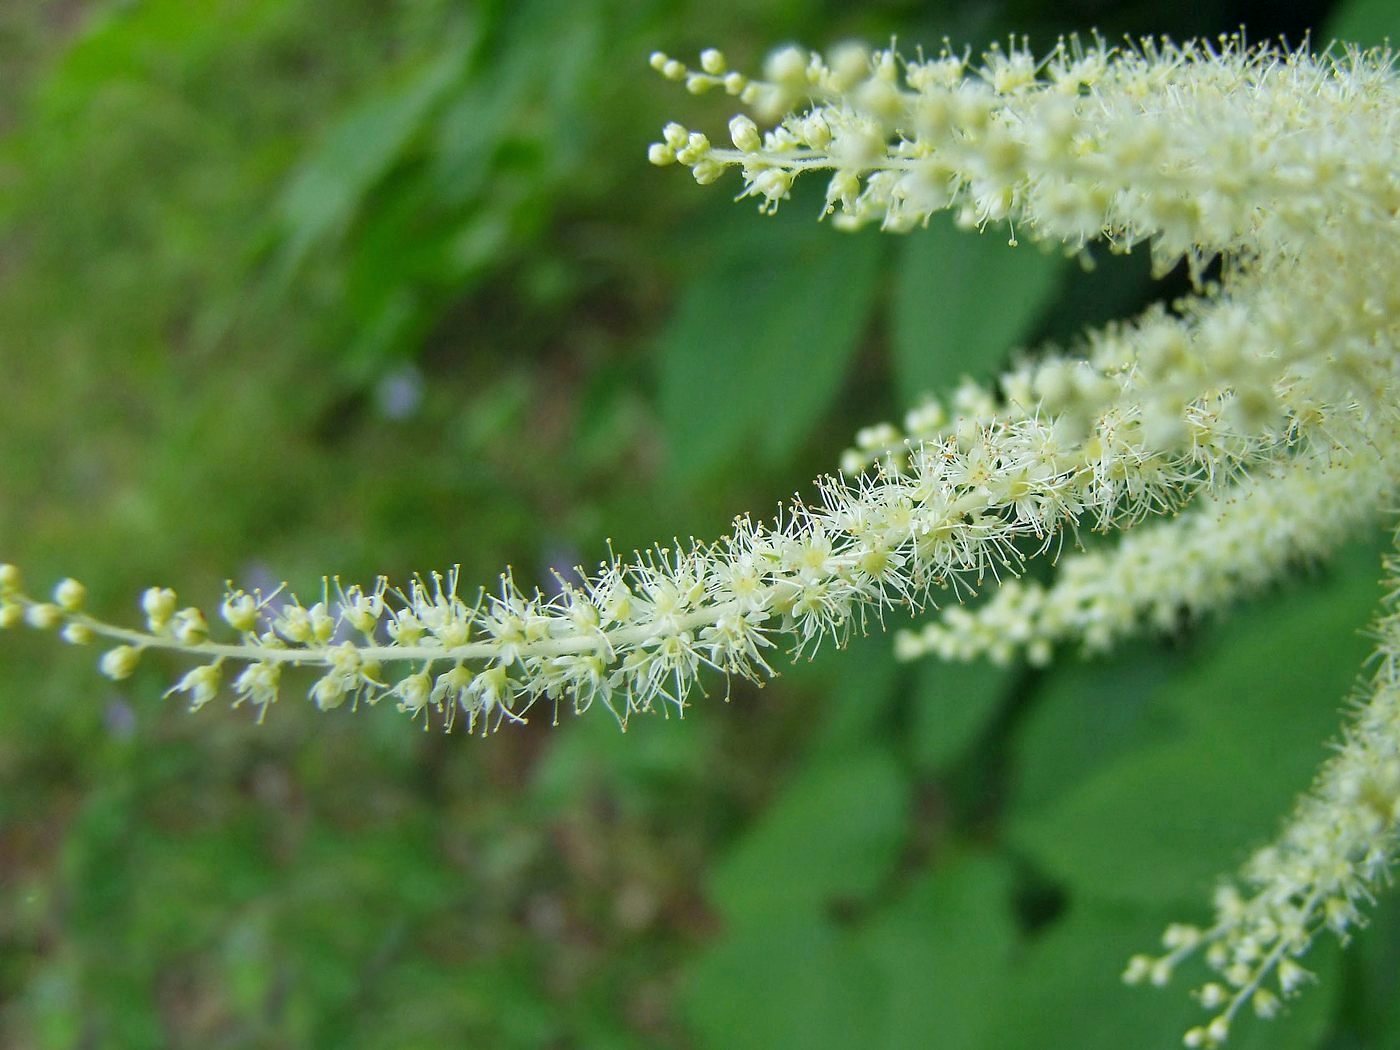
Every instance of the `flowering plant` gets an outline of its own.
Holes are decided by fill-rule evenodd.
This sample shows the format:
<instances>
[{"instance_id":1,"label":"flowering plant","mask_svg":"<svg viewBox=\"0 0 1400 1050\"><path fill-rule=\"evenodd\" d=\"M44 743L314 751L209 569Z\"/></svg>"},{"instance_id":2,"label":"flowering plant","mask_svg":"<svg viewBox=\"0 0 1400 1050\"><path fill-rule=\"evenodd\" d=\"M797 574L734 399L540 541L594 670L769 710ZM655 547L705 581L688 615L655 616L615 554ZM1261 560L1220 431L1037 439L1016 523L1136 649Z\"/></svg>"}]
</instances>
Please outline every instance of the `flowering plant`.
<instances>
[{"instance_id":1,"label":"flowering plant","mask_svg":"<svg viewBox=\"0 0 1400 1050\"><path fill-rule=\"evenodd\" d=\"M170 689L199 709L225 690L263 716L279 698L285 668L315 668L310 697L321 710L388 699L410 717L487 733L541 708L553 715L604 707L623 728L636 713L682 709L706 674L759 680L774 673L775 652L805 653L902 609L940 608L924 628L897 636L900 655L1047 662L1066 641L1101 650L1136 632L1220 607L1375 524L1394 500L1400 436L1395 349L1400 178L1393 157L1400 91L1386 54L1317 55L1248 46L1154 43L1123 49L1068 40L1041 59L1023 46L910 60L850 45L825 56L788 48L771 55L761 79L731 71L719 51L704 51L697 69L658 53L652 66L695 92L721 88L748 107L729 124L730 147L674 123L649 153L655 165L683 164L704 185L736 167L763 212L776 210L805 172L828 177L824 214L838 227L914 231L945 210L961 225L1082 255L1096 241L1123 253L1145 243L1160 274L1185 261L1195 295L1084 336L1083 345L1021 361L988 386L967 381L946 401L928 399L902 422L864 429L840 469L768 522L742 515L720 540L657 548L556 578L549 591L520 586L508 571L490 590L464 591L456 571L366 586L327 581L317 602L231 587L217 613L226 635L213 635L210 616L157 586L142 595L143 628L119 627L86 612L84 586L64 579L48 601L31 596L14 566L0 566L0 625L59 630L70 643L109 642L99 666L114 681L130 676L146 652L172 650L198 661ZM1164 984L1182 959L1198 949L1218 976L1196 993L1212 1017L1186 1034L1188 1046L1219 1046L1244 1007L1270 1017L1307 979L1299 959L1323 928L1346 937L1375 889L1388 879L1400 812L1400 621L1390 609L1376 622L1377 656L1340 745L1280 834L1217 892L1212 925L1169 927L1163 957L1134 956L1124 977ZM1051 584L1015 580L1031 558L1058 553L1081 530L1129 529L1115 548L1062 554ZM970 609L957 603L996 581L993 597Z\"/></svg>"}]
</instances>

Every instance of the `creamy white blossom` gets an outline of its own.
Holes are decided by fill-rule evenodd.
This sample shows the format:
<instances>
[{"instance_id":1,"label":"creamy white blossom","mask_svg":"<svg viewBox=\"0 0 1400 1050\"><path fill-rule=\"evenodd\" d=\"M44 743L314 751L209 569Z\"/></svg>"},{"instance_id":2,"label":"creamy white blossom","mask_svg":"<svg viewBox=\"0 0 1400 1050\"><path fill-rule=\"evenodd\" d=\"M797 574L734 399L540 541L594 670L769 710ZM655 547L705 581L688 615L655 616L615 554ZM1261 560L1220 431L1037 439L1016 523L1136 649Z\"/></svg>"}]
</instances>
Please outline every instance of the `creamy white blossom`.
<instances>
[{"instance_id":1,"label":"creamy white blossom","mask_svg":"<svg viewBox=\"0 0 1400 1050\"><path fill-rule=\"evenodd\" d=\"M0 564L0 627L60 628L69 641L109 640L98 667L114 681L129 677L146 651L174 651L197 661L170 689L198 709L225 689L263 716L280 697L286 668L314 668L308 696L322 710L391 698L404 715L485 732L545 711L607 709L623 727L636 712L682 710L705 676L765 679L780 656L844 639L890 611L943 606L932 623L900 640L904 655L1048 659L1061 642L1101 650L1132 631L1206 613L1330 550L1392 509L1400 476L1400 162L1400 86L1388 55L1159 42L1120 48L1068 39L1042 57L1015 45L973 58L946 50L931 58L846 46L827 56L790 47L771 55L759 79L730 69L722 52L705 50L696 69L658 52L651 65L694 92L722 89L748 108L728 121L726 146L674 122L648 152L653 164L683 164L704 185L735 169L763 212L782 206L796 180L817 171L828 182L823 214L843 229L871 223L906 233L944 209L969 230L999 229L1015 250L1149 249L1159 272L1187 261L1195 294L1084 336L1079 345L1016 363L989 385L971 381L916 406L903 422L864 428L836 474L765 521L742 515L720 540L654 547L557 581L549 594L504 575L489 589L464 588L456 571L366 587L327 580L317 601L231 588L213 617L158 586L141 596L142 628L115 626L86 611L83 585L66 579L47 602L30 597L16 568ZM1164 984L1179 960L1199 948L1219 977L1197 991L1213 1018L1186 1034L1190 1046L1220 1045L1244 1004L1269 1017L1305 980L1299 958L1320 929L1346 934L1391 868L1400 818L1400 612L1381 620L1376 671L1339 748L1278 838L1217 895L1215 924L1169 928L1163 958L1135 957L1126 976ZM1064 555L1049 586L1015 581L1026 559L1072 547L1083 531L1132 527L1115 546ZM956 603L999 584L999 591L965 611Z\"/></svg>"},{"instance_id":2,"label":"creamy white blossom","mask_svg":"<svg viewBox=\"0 0 1400 1050\"><path fill-rule=\"evenodd\" d=\"M947 209L966 227L1005 225L1011 238L1052 242L1074 252L1099 239L1120 250L1147 241L1159 271L1185 257L1199 288L1195 299L1086 337L1077 351L1020 364L989 389L967 380L946 402L931 398L909 412L903 428L881 423L860 431L842 469L899 477L932 446L1010 420L1050 420L1061 432L1094 434L1080 451L1105 482L1140 487L1142 462L1117 454L1126 427L1151 448L1213 448L1218 441L1275 442L1253 459L1208 454L1195 502L1178 516L1130 531L1114 546L1066 556L1049 586L1009 580L976 608L948 607L920 631L900 634L901 655L1046 661L1065 640L1096 651L1145 626L1168 628L1270 582L1295 561L1319 558L1393 508L1400 471L1395 365L1399 315L1392 277L1400 260L1400 171L1395 150L1400 94L1388 54L1324 56L1222 45L1150 43L1124 51L1070 41L1042 60L1019 48L990 52L978 65L951 53L904 63L890 51L785 52L738 92L760 115L794 108L760 138L756 125L734 122L733 149L718 148L672 124L652 160L686 164L703 184L735 166L765 212L786 199L794 179L813 171L827 173L826 212L842 225L906 230ZM1165 984L1179 960L1199 949L1219 976L1196 992L1212 1019L1187 1031L1186 1046L1219 1046L1244 1005L1271 1018L1308 978L1298 959L1323 928L1345 937L1390 871L1400 839L1400 729L1396 661L1400 630L1394 610L1380 624L1377 670L1342 743L1275 843L1262 849L1217 895L1215 925L1170 927L1163 958L1135 957L1124 977ZM1001 495L1005 513L1032 522L1043 513L1042 491L1032 479ZM1206 262L1222 256L1221 281L1204 280ZM704 80L682 66L674 77Z\"/></svg>"}]
</instances>

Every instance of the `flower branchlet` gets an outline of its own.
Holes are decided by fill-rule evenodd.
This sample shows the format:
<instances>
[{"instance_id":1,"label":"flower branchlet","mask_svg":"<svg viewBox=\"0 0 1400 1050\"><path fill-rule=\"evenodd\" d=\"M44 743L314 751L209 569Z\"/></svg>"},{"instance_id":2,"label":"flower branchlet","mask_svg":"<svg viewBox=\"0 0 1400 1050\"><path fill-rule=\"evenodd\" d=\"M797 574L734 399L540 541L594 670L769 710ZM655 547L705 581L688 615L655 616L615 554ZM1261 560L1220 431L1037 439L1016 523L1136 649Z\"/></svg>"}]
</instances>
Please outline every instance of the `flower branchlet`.
<instances>
[{"instance_id":1,"label":"flower branchlet","mask_svg":"<svg viewBox=\"0 0 1400 1050\"><path fill-rule=\"evenodd\" d=\"M1375 669L1355 698L1354 709L1342 739L1274 841L1254 852L1236 879L1223 882L1214 896L1215 921L1208 929L1185 925L1169 928L1163 942L1163 957L1134 956L1124 974L1125 981L1163 983L1185 958L1199 951L1219 978L1198 989L1196 995L1205 1008L1220 1011L1211 1022L1188 1031L1186 1045L1212 1047L1222 1044L1233 1020L1247 1005L1260 1017L1270 1017L1314 978L1299 961L1318 934L1327 930L1344 941L1366 921L1362 911L1391 880L1393 860L1400 849L1400 605L1400 560L1390 559L1387 569L1394 590L1376 627L1378 645Z\"/></svg>"},{"instance_id":2,"label":"flower branchlet","mask_svg":"<svg viewBox=\"0 0 1400 1050\"><path fill-rule=\"evenodd\" d=\"M658 52L652 66L698 90L721 82L772 129L762 133L748 116L730 122L732 148L713 146L705 135L671 123L650 154L653 164L684 164L703 185L735 167L744 175L744 194L770 211L788 197L794 179L814 170L828 174L825 212L845 228L873 223L900 231L923 225L937 211L950 210L963 226L982 228L992 222L1076 250L1099 238L1124 251L1147 241L1161 270L1187 257L1197 274L1216 253L1250 251L1262 244L1302 243L1317 226L1346 211L1360 221L1393 217L1400 197L1382 142L1364 142L1393 93L1388 55L1347 54L1341 60L1246 46L1238 36L1218 43L1149 41L1123 49L1070 37L1041 58L1022 43L987 51L978 62L946 47L931 59L846 44L827 55L791 47L770 55L762 78L709 74L705 67L726 68L722 54L707 52L698 71Z\"/></svg>"},{"instance_id":3,"label":"flower branchlet","mask_svg":"<svg viewBox=\"0 0 1400 1050\"><path fill-rule=\"evenodd\" d=\"M1227 430L1197 449L1153 448L1135 420L1110 411L1078 442L1051 423L1030 417L970 430L912 450L900 470L821 480L815 505L795 501L770 525L739 518L731 534L716 543L654 549L560 582L558 593L526 592L506 573L495 591L462 595L457 571L418 579L400 591L381 578L369 589L327 581L320 602L229 589L218 610L229 639L217 640L200 608L182 607L171 589L152 587L141 598L145 630L117 627L83 612L73 580L60 584L52 603L28 597L14 568L6 567L3 607L40 629L75 629L116 644L98 660L102 672L115 680L130 676L144 651L169 649L204 661L169 690L201 708L227 684L237 703L249 703L262 715L279 698L284 667L315 668L309 697L323 710L394 697L400 710L416 717L434 711L450 726L460 717L474 731L521 720L541 700L557 715L562 702L579 713L600 702L624 726L632 714L660 707L681 712L702 669L756 681L773 673L768 651L780 646L804 654L825 639L840 643L871 614L895 606L919 609L945 590L955 594L1017 572L1025 555L1020 540L1044 549L1058 531L1082 523L1104 529L1183 502L1197 486L1288 450L1272 434L1252 441Z\"/></svg>"}]
</instances>

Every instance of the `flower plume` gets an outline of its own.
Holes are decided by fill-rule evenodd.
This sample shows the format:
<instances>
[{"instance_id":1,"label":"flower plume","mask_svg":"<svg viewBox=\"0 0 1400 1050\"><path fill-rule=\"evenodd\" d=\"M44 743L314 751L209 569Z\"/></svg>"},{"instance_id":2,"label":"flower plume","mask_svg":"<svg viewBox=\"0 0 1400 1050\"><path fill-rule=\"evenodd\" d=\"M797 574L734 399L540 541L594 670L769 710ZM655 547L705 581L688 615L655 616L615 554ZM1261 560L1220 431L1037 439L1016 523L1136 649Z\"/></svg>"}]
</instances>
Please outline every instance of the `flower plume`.
<instances>
[{"instance_id":1,"label":"flower plume","mask_svg":"<svg viewBox=\"0 0 1400 1050\"><path fill-rule=\"evenodd\" d=\"M622 727L638 712L682 710L705 677L764 679L779 655L837 642L891 611L943 607L924 628L899 635L902 656L1048 660L1066 642L1103 650L1131 632L1211 612L1374 525L1395 501L1400 459L1400 287L1392 277L1400 268L1400 89L1388 53L1289 51L1232 38L1213 44L1152 41L1120 48L1069 38L1041 57L1016 42L976 58L946 48L931 58L845 45L826 56L789 47L770 56L760 78L733 71L720 51L704 51L696 68L658 52L652 67L696 93L722 89L746 107L728 123L728 146L673 122L648 154L655 165L683 165L704 185L735 169L762 212L782 207L799 177L826 179L823 213L836 227L915 231L941 210L970 231L1000 230L1015 250L1148 249L1159 273L1186 261L1194 295L1083 336L1078 346L1019 362L987 385L967 381L950 398L925 400L903 422L864 428L836 473L765 521L742 515L721 539L655 547L558 580L550 595L504 574L489 588L464 587L455 571L366 586L327 581L317 602L231 588L216 613L182 606L173 590L154 586L141 597L142 626L124 628L88 613L83 585L65 579L48 600L30 595L17 568L0 565L0 626L57 630L73 645L103 642L101 673L122 680L148 652L173 651L196 661L169 690L199 709L223 693L265 715L282 693L284 669L313 668L308 696L321 710L388 699L405 715L485 733L535 714L606 708ZM1179 961L1198 947L1218 975L1197 993L1214 1018L1186 1033L1188 1046L1219 1046L1245 1003L1266 1017L1304 981L1300 957L1320 929L1347 934L1395 857L1400 798L1395 609L1379 622L1377 667L1338 749L1279 836L1217 894L1215 925L1170 928L1163 958L1135 957L1125 976L1163 984ZM1096 532L1136 526L1116 546L1066 554L1050 585L1015 581L1026 561ZM957 603L998 583L1001 589L975 607Z\"/></svg>"}]
</instances>

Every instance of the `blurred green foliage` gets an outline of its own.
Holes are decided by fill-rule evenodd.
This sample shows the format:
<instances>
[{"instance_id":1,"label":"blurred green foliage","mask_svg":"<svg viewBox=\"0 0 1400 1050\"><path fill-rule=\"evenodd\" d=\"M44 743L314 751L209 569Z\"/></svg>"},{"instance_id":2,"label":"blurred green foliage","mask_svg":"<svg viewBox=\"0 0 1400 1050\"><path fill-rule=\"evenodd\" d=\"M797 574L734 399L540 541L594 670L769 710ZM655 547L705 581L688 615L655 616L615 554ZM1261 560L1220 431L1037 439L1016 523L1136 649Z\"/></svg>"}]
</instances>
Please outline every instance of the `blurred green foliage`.
<instances>
[{"instance_id":1,"label":"blurred green foliage","mask_svg":"<svg viewBox=\"0 0 1400 1050\"><path fill-rule=\"evenodd\" d=\"M42 580L74 572L109 610L156 581L208 602L226 577L314 588L325 571L357 579L452 564L485 583L508 562L526 577L676 534L712 535L833 465L850 432L1027 346L1137 308L1153 295L1140 260L1105 259L1095 274L993 238L843 236L815 223L816 201L801 197L768 221L645 164L644 149L668 115L722 128L725 99L691 99L654 79L645 55L717 44L748 65L776 42L898 37L903 46L1066 31L1214 33L1246 21L1256 39L1322 22L1324 7L1256 10L1237 4L958 2L407 0L13 0L0 25L0 550ZM1366 647L1356 633L1376 601L1374 547L1312 572L1221 628L1050 671L897 665L879 636L797 666L770 689L699 699L687 720L638 720L624 737L602 715L475 740L420 733L388 710L317 715L288 702L263 726L213 707L194 718L160 697L169 669L149 668L120 691L99 683L86 657L13 636L0 651L0 1044L19 1047L1171 1047L1195 1011L1184 995L1122 988L1118 968L1171 918L1201 918L1213 880L1270 831L1308 780ZM1244 1047L1400 1047L1394 995L1400 910L1391 900L1353 951L1314 959L1323 979L1285 1020L1240 1031ZM1349 36L1376 41L1400 25L1393 3L1355 0L1331 15Z\"/></svg>"}]
</instances>

